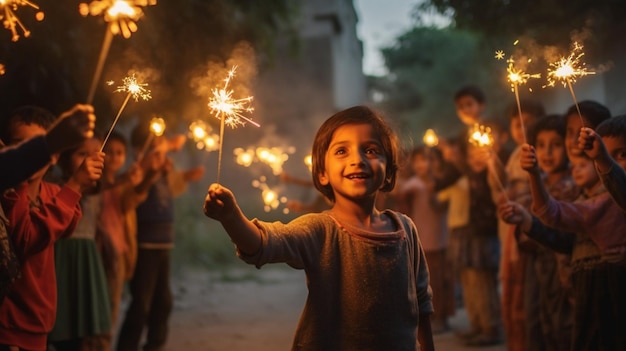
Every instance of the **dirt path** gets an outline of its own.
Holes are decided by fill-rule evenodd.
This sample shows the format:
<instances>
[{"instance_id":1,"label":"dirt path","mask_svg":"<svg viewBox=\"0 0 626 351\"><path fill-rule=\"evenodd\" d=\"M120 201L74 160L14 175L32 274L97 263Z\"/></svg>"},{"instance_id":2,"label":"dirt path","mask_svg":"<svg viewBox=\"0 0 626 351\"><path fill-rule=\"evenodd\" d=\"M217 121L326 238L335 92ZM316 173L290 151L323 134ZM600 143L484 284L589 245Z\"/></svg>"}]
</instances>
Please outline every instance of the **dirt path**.
<instances>
[{"instance_id":1,"label":"dirt path","mask_svg":"<svg viewBox=\"0 0 626 351\"><path fill-rule=\"evenodd\" d=\"M169 340L165 351L281 351L290 349L293 335L307 292L303 272L276 265L265 267L260 270L246 266L224 273L207 272L195 270L176 274L172 284L175 295L175 306L170 322ZM437 350L451 351L476 350L463 347L457 341L453 332L435 336L435 343ZM451 322L454 329L462 329L468 327L464 312L460 311ZM505 351L504 345L479 349L487 351Z\"/></svg>"}]
</instances>

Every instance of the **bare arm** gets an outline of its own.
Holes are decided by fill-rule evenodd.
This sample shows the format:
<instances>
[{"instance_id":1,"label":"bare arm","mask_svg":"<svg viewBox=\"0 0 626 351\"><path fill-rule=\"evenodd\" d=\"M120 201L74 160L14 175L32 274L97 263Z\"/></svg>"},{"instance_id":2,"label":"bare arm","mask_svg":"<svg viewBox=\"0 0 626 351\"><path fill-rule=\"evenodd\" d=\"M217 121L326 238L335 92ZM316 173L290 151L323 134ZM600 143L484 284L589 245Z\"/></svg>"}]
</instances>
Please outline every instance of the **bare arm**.
<instances>
[{"instance_id":1,"label":"bare arm","mask_svg":"<svg viewBox=\"0 0 626 351\"><path fill-rule=\"evenodd\" d=\"M220 222L228 234L241 252L248 255L253 255L260 249L262 241L260 231L243 213L237 203L233 193L228 189L218 184L212 184L209 188L204 204L203 209L205 215Z\"/></svg>"},{"instance_id":2,"label":"bare arm","mask_svg":"<svg viewBox=\"0 0 626 351\"><path fill-rule=\"evenodd\" d=\"M542 181L540 172L534 147L528 144L522 145L520 163L521 168L528 172L529 176L529 181L533 202L533 207L535 210L544 208L550 202L550 196L545 187Z\"/></svg>"}]
</instances>

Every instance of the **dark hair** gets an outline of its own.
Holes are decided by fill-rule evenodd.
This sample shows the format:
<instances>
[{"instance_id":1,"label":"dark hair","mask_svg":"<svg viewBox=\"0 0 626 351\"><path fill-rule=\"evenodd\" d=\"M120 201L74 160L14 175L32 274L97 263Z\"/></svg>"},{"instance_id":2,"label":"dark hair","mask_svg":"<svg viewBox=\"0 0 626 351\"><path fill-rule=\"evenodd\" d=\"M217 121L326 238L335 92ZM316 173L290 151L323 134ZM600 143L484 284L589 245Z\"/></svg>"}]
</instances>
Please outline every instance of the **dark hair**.
<instances>
[{"instance_id":1,"label":"dark hair","mask_svg":"<svg viewBox=\"0 0 626 351\"><path fill-rule=\"evenodd\" d=\"M536 144L538 134L543 131L554 131L558 133L561 137L565 138L565 129L566 131L565 121L560 115L556 114L552 114L538 120L533 124L531 126L528 137L528 142L532 145Z\"/></svg>"},{"instance_id":2,"label":"dark hair","mask_svg":"<svg viewBox=\"0 0 626 351\"><path fill-rule=\"evenodd\" d=\"M427 146L425 145L419 145L415 147L414 147L411 152L411 157L412 161L416 156L423 156L427 155L428 151L427 150Z\"/></svg>"},{"instance_id":3,"label":"dark hair","mask_svg":"<svg viewBox=\"0 0 626 351\"><path fill-rule=\"evenodd\" d=\"M596 131L600 136L605 137L615 137L626 138L626 115L620 115L607 119L601 123L597 126Z\"/></svg>"},{"instance_id":4,"label":"dark hair","mask_svg":"<svg viewBox=\"0 0 626 351\"><path fill-rule=\"evenodd\" d=\"M141 148L146 142L151 134L150 129L150 124L149 120L141 120L135 127L132 131L130 139L132 147L137 148Z\"/></svg>"},{"instance_id":5,"label":"dark hair","mask_svg":"<svg viewBox=\"0 0 626 351\"><path fill-rule=\"evenodd\" d=\"M379 113L368 107L364 106L355 106L336 113L325 121L320 127L317 132L313 142L312 155L312 169L313 181L316 188L320 192L331 201L335 201L333 190L329 184L323 185L319 182L319 177L325 170L325 158L327 153L335 131L340 127L346 125L354 125L367 124L371 126L382 144L384 154L387 160L386 169L386 178L380 191L388 192L392 190L395 184L398 167L398 155L397 136L385 121Z\"/></svg>"},{"instance_id":6,"label":"dark hair","mask_svg":"<svg viewBox=\"0 0 626 351\"><path fill-rule=\"evenodd\" d=\"M474 99L479 103L483 104L487 101L484 92L478 87L473 85L469 85L461 88L455 93L454 98L455 102L464 97L468 96Z\"/></svg>"},{"instance_id":7,"label":"dark hair","mask_svg":"<svg viewBox=\"0 0 626 351\"><path fill-rule=\"evenodd\" d=\"M108 138L107 143L111 141L117 141L123 144L126 149L128 147L126 139L123 134L120 133L116 131L112 131Z\"/></svg>"},{"instance_id":8,"label":"dark hair","mask_svg":"<svg viewBox=\"0 0 626 351\"><path fill-rule=\"evenodd\" d=\"M13 127L19 124L29 125L34 124L41 127L46 130L52 126L56 119L56 116L49 111L40 107L28 105L22 106L12 111L9 116L4 122L2 126L2 130L0 137L3 141L10 143L12 139L12 135L11 135Z\"/></svg>"},{"instance_id":9,"label":"dark hair","mask_svg":"<svg viewBox=\"0 0 626 351\"><path fill-rule=\"evenodd\" d=\"M521 99L520 102L522 113L525 113L531 116L535 119L545 116L545 109L543 105L536 100L532 99ZM510 119L519 118L519 111L517 103L513 103L507 107L507 114Z\"/></svg>"},{"instance_id":10,"label":"dark hair","mask_svg":"<svg viewBox=\"0 0 626 351\"><path fill-rule=\"evenodd\" d=\"M71 160L72 156L82 145L82 144L75 147L66 150L61 153L57 162L58 167L60 168L63 174L64 179L68 178L72 175L71 172ZM102 141L104 138L102 133L98 131L94 131L94 137L92 138Z\"/></svg>"},{"instance_id":11,"label":"dark hair","mask_svg":"<svg viewBox=\"0 0 626 351\"><path fill-rule=\"evenodd\" d=\"M611 113L609 109L605 106L595 101L590 100L586 100L578 103L578 108L580 109L580 113L583 117L585 121L585 127L596 128L599 124L608 119L611 118ZM578 116L578 111L575 105L571 105L568 109L565 115L566 119L573 115Z\"/></svg>"}]
</instances>

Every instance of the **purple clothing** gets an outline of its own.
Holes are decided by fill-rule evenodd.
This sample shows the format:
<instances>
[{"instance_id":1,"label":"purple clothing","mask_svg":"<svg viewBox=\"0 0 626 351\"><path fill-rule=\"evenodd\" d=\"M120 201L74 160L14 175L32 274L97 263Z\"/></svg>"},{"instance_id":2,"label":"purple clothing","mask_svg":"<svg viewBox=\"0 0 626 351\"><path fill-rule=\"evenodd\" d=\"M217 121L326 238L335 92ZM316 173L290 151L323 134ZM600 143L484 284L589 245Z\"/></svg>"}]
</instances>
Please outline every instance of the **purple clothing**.
<instances>
[{"instance_id":1,"label":"purple clothing","mask_svg":"<svg viewBox=\"0 0 626 351\"><path fill-rule=\"evenodd\" d=\"M626 214L611 197L610 193L606 192L581 202L572 203L557 201L550 197L548 203L542 208L537 209L533 207L533 211L540 220L547 225L563 231L587 233L593 242L597 245L604 256L615 256L619 261L626 256Z\"/></svg>"},{"instance_id":2,"label":"purple clothing","mask_svg":"<svg viewBox=\"0 0 626 351\"><path fill-rule=\"evenodd\" d=\"M608 192L609 192L615 201L622 209L622 210L626 211L626 171L619 166L613 159L612 164L608 172L603 174L603 173L598 172L603 183Z\"/></svg>"},{"instance_id":3,"label":"purple clothing","mask_svg":"<svg viewBox=\"0 0 626 351\"><path fill-rule=\"evenodd\" d=\"M432 295L429 285L429 274L423 251L414 225L408 217L387 209L384 214L393 220L397 229L389 233L376 233L340 224L328 212L304 215L287 224L278 222L270 223L254 220L262 235L262 246L256 254L249 256L237 252L241 259L260 268L265 263L285 262L293 268L305 270L309 292L294 339L292 350L418 350L417 335L419 315L433 313Z\"/></svg>"}]
</instances>

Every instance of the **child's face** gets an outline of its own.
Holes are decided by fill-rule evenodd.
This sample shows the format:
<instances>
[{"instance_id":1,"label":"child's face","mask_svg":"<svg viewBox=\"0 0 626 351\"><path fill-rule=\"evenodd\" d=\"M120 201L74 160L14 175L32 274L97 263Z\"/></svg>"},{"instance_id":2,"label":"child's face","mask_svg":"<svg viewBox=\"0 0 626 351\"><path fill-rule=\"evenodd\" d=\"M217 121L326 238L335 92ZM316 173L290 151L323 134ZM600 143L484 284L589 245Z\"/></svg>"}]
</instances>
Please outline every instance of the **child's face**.
<instances>
[{"instance_id":1,"label":"child's face","mask_svg":"<svg viewBox=\"0 0 626 351\"><path fill-rule=\"evenodd\" d=\"M11 129L11 137L10 144L17 144L23 141L46 133L46 129L36 124L30 124L18 123L13 125ZM56 162L58 155L53 155L51 163L45 166L29 177L29 181L37 180L42 179L45 174L50 166Z\"/></svg>"},{"instance_id":2,"label":"child's face","mask_svg":"<svg viewBox=\"0 0 626 351\"><path fill-rule=\"evenodd\" d=\"M614 137L603 137L602 139L609 154L622 168L626 170L626 137L621 137L618 136Z\"/></svg>"},{"instance_id":3,"label":"child's face","mask_svg":"<svg viewBox=\"0 0 626 351\"><path fill-rule=\"evenodd\" d=\"M510 119L510 130L511 136L515 143L519 145L523 144L525 139L524 136L524 128L527 129L534 121L534 117L526 113L522 113L522 119L520 120L519 116ZM523 128L522 125L522 120L523 122Z\"/></svg>"},{"instance_id":4,"label":"child's face","mask_svg":"<svg viewBox=\"0 0 626 351\"><path fill-rule=\"evenodd\" d=\"M383 186L386 175L386 166L387 162L384 149L379 139L370 124L358 124L354 125L344 125L338 128L334 133L325 156L325 171L319 175L319 181L323 186L330 185L333 191L336 203L344 200L356 202L362 199L374 197L379 189Z\"/></svg>"},{"instance_id":5,"label":"child's face","mask_svg":"<svg viewBox=\"0 0 626 351\"><path fill-rule=\"evenodd\" d=\"M582 127L582 123L580 118L578 114L571 114L566 117L566 131L565 144L568 156L575 156L580 155L584 152L577 147L577 143L580 131ZM589 125L587 121L585 121L585 125Z\"/></svg>"},{"instance_id":6,"label":"child's face","mask_svg":"<svg viewBox=\"0 0 626 351\"><path fill-rule=\"evenodd\" d=\"M72 153L71 158L71 171L72 173L76 172L86 157L98 151L101 146L101 142L96 138L92 138L86 140L80 145L76 151Z\"/></svg>"},{"instance_id":7,"label":"child's face","mask_svg":"<svg viewBox=\"0 0 626 351\"><path fill-rule=\"evenodd\" d=\"M482 172L487 168L488 164L489 155L490 151L486 148L470 145L469 144L467 152L467 163L470 169L474 172Z\"/></svg>"},{"instance_id":8,"label":"child's face","mask_svg":"<svg viewBox=\"0 0 626 351\"><path fill-rule=\"evenodd\" d=\"M412 164L412 168L414 172L417 176L421 178L425 178L429 176L430 170L430 161L427 155L422 154L418 154L413 157Z\"/></svg>"},{"instance_id":9,"label":"child's face","mask_svg":"<svg viewBox=\"0 0 626 351\"><path fill-rule=\"evenodd\" d=\"M124 166L126 159L126 145L118 140L109 140L105 146L104 150L105 154L104 162L105 168L109 171L113 173L117 173Z\"/></svg>"},{"instance_id":10,"label":"child's face","mask_svg":"<svg viewBox=\"0 0 626 351\"><path fill-rule=\"evenodd\" d=\"M547 130L543 131L538 131L535 148L539 167L545 173L550 174L562 171L566 165L567 160L566 151L563 138L558 132L551 130Z\"/></svg>"},{"instance_id":11,"label":"child's face","mask_svg":"<svg viewBox=\"0 0 626 351\"><path fill-rule=\"evenodd\" d=\"M572 175L573 179L577 186L583 189L589 189L598 183L599 179L598 175L595 168L593 161L585 157L579 156L575 156L570 159Z\"/></svg>"},{"instance_id":12,"label":"child's face","mask_svg":"<svg viewBox=\"0 0 626 351\"><path fill-rule=\"evenodd\" d=\"M461 96L455 102L456 106L457 114L460 120L466 125L470 126L476 123L479 123L484 108L484 104L478 102L477 100L470 96Z\"/></svg>"}]
</instances>

